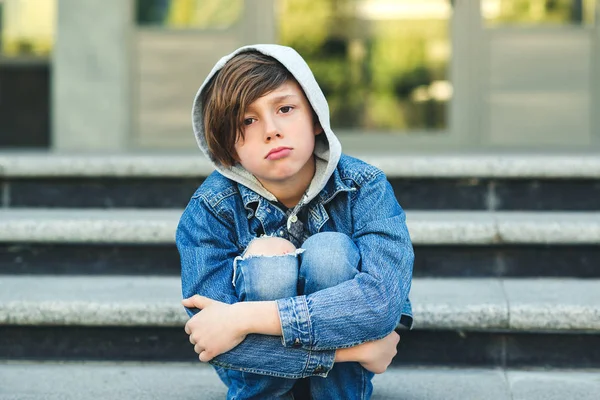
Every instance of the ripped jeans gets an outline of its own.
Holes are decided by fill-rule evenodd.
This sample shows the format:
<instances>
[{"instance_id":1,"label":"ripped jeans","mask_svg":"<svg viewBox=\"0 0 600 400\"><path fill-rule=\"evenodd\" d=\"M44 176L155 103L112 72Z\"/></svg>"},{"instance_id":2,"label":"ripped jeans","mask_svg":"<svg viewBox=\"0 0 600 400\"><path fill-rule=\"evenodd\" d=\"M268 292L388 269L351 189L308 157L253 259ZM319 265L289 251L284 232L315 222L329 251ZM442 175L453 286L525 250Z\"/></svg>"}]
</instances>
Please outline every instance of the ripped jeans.
<instances>
[{"instance_id":1,"label":"ripped jeans","mask_svg":"<svg viewBox=\"0 0 600 400\"><path fill-rule=\"evenodd\" d=\"M309 237L299 249L289 254L274 256L245 255L237 259L234 277L236 292L240 301L264 301L309 294L341 283L354 277L358 270L360 258L358 250L350 238L344 234L333 232L323 232ZM229 388L227 398L231 400L250 399L307 399L324 400L345 399L349 400L358 399L365 400L371 397L373 374L356 362L336 363L326 378L315 376L297 380L256 374L215 367L220 377Z\"/></svg>"}]
</instances>

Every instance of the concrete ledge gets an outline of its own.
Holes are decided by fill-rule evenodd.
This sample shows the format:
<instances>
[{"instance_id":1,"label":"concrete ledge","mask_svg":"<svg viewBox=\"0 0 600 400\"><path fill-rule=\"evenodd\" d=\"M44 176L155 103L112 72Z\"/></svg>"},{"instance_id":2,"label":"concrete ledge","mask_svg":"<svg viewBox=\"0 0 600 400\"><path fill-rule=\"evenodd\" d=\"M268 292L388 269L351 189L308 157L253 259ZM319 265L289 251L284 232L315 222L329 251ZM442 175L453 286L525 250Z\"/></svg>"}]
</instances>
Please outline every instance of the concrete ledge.
<instances>
[{"instance_id":1,"label":"concrete ledge","mask_svg":"<svg viewBox=\"0 0 600 400\"><path fill-rule=\"evenodd\" d=\"M509 325L509 315L506 298L500 280L496 279L414 279L411 294L411 300L414 305L415 323L415 329L507 329Z\"/></svg>"},{"instance_id":2,"label":"concrete ledge","mask_svg":"<svg viewBox=\"0 0 600 400\"><path fill-rule=\"evenodd\" d=\"M5 276L0 278L0 324L21 325L73 325L98 326L183 326L188 317L180 303L181 295L180 282L178 278L168 277L80 277L74 276L64 277L42 276Z\"/></svg>"},{"instance_id":3,"label":"concrete ledge","mask_svg":"<svg viewBox=\"0 0 600 400\"><path fill-rule=\"evenodd\" d=\"M104 399L121 400L163 399L168 398L186 399L221 400L226 397L226 388L210 366L198 363L120 362L58 362L6 361L0 363L0 375L4 378L0 399L39 399L88 400ZM596 400L600 389L600 370L571 370L561 369L539 370L524 370L475 368L412 367L391 367L383 374L374 376L373 400L419 399L442 400L482 399L493 400L560 400L565 399Z\"/></svg>"},{"instance_id":4,"label":"concrete ledge","mask_svg":"<svg viewBox=\"0 0 600 400\"><path fill-rule=\"evenodd\" d=\"M0 241L10 242L79 243L144 243L148 244L169 243L174 243L174 237L181 210L166 210L162 209L150 210L64 210L12 209L10 210L0 210Z\"/></svg>"},{"instance_id":5,"label":"concrete ledge","mask_svg":"<svg viewBox=\"0 0 600 400\"><path fill-rule=\"evenodd\" d=\"M519 154L488 155L484 154L420 155L387 155L353 154L358 157L380 168L390 177L427 178L600 178L600 156L593 154L563 154L553 155ZM0 153L0 176L21 178L34 177L194 177L206 176L213 170L212 165L198 152L171 154L166 153L148 154L67 154L45 153Z\"/></svg>"},{"instance_id":6,"label":"concrete ledge","mask_svg":"<svg viewBox=\"0 0 600 400\"><path fill-rule=\"evenodd\" d=\"M575 329L585 326L600 332L600 288L598 280L556 279L516 280L504 280L503 284L510 306L510 327L519 330L538 330Z\"/></svg>"},{"instance_id":7,"label":"concrete ledge","mask_svg":"<svg viewBox=\"0 0 600 400\"><path fill-rule=\"evenodd\" d=\"M493 245L505 243L534 244L596 244L600 242L600 213L592 212L435 212L407 211L407 222L414 245ZM8 242L83 243L174 243L174 234L182 211L165 209L141 210L107 209L103 210L15 209L0 210L0 241Z\"/></svg>"},{"instance_id":8,"label":"concrete ledge","mask_svg":"<svg viewBox=\"0 0 600 400\"><path fill-rule=\"evenodd\" d=\"M21 178L44 177L193 177L206 176L214 170L211 163L206 160L199 151L193 154L170 155L166 154L123 154L119 155L79 154L4 154L0 153L0 176Z\"/></svg>"},{"instance_id":9,"label":"concrete ledge","mask_svg":"<svg viewBox=\"0 0 600 400\"><path fill-rule=\"evenodd\" d=\"M414 305L415 329L543 331L564 332L600 332L600 280L508 279L414 279L411 297ZM180 304L180 282L178 278L168 277L102 277L4 276L0 279L0 324L11 325L72 325L95 326L183 326L188 317Z\"/></svg>"}]
</instances>

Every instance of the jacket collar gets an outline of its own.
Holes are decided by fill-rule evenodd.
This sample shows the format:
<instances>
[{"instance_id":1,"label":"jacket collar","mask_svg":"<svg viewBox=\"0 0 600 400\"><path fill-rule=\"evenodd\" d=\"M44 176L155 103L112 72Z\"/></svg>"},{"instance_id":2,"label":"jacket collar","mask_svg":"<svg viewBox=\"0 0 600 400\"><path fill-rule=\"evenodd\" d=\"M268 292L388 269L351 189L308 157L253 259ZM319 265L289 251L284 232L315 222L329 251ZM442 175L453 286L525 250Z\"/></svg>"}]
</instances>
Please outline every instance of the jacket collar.
<instances>
[{"instance_id":1,"label":"jacket collar","mask_svg":"<svg viewBox=\"0 0 600 400\"><path fill-rule=\"evenodd\" d=\"M324 187L311 203L314 204L325 204L329 202L339 193L345 191L352 191L356 189L347 185L341 178L338 169L335 169L332 175ZM238 183L238 188L245 208L249 210L256 210L258 203L265 200L263 197L249 188L242 184Z\"/></svg>"},{"instance_id":2,"label":"jacket collar","mask_svg":"<svg viewBox=\"0 0 600 400\"><path fill-rule=\"evenodd\" d=\"M237 183L238 188L244 204L245 208L251 208L250 204L253 203L258 203L262 197L254 191L250 189L246 186L240 183Z\"/></svg>"},{"instance_id":3,"label":"jacket collar","mask_svg":"<svg viewBox=\"0 0 600 400\"><path fill-rule=\"evenodd\" d=\"M338 169L336 168L333 172L332 176L328 181L325 186L320 192L315 199L319 204L325 204L331 201L338 193L348 191L353 191L356 189L350 186L349 186L343 181L341 177Z\"/></svg>"}]
</instances>

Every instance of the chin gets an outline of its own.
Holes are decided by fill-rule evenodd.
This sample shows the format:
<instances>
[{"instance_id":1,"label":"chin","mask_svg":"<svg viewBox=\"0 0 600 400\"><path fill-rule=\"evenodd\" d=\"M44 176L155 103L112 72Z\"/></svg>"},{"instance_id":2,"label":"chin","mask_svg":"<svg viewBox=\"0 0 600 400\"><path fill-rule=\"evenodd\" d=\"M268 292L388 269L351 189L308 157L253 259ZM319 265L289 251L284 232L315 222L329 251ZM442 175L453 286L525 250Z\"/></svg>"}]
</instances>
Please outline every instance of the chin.
<instances>
[{"instance_id":1,"label":"chin","mask_svg":"<svg viewBox=\"0 0 600 400\"><path fill-rule=\"evenodd\" d=\"M285 168L278 168L271 170L269 175L274 178L278 177L281 178L288 178L293 176L299 173L299 171L295 169L292 169L288 167L283 167Z\"/></svg>"}]
</instances>

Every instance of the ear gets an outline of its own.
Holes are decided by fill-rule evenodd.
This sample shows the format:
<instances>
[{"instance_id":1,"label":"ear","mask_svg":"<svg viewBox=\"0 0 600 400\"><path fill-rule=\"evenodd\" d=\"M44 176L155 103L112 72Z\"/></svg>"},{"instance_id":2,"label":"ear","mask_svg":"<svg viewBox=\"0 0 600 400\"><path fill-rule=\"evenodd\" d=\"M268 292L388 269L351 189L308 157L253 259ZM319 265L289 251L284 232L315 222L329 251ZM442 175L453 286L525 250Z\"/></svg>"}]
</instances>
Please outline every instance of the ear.
<instances>
[{"instance_id":1,"label":"ear","mask_svg":"<svg viewBox=\"0 0 600 400\"><path fill-rule=\"evenodd\" d=\"M314 125L314 132L315 136L319 135L325 131L323 129L319 122L316 122Z\"/></svg>"}]
</instances>

